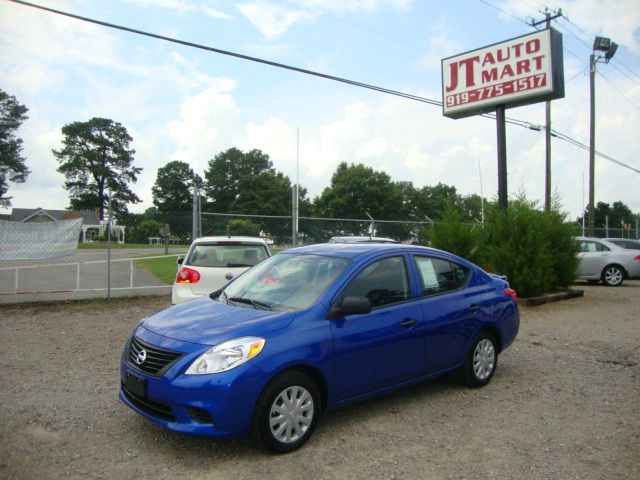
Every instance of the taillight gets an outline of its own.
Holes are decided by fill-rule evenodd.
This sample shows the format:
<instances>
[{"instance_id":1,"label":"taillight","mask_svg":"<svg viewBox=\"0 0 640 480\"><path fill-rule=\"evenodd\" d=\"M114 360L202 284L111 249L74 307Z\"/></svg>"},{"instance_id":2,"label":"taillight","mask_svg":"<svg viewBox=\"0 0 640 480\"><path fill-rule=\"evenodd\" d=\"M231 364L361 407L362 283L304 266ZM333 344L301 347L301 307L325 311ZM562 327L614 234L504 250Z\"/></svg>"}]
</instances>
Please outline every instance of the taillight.
<instances>
[{"instance_id":1,"label":"taillight","mask_svg":"<svg viewBox=\"0 0 640 480\"><path fill-rule=\"evenodd\" d=\"M640 255L638 255L634 257L634 260L640 260Z\"/></svg>"},{"instance_id":2,"label":"taillight","mask_svg":"<svg viewBox=\"0 0 640 480\"><path fill-rule=\"evenodd\" d=\"M507 288L503 290L503 294L504 293L509 296L516 300L518 300L517 292L514 290L510 288Z\"/></svg>"},{"instance_id":3,"label":"taillight","mask_svg":"<svg viewBox=\"0 0 640 480\"><path fill-rule=\"evenodd\" d=\"M176 279L176 283L192 283L194 284L199 282L200 278L200 274L198 271L185 267L179 269Z\"/></svg>"}]
</instances>

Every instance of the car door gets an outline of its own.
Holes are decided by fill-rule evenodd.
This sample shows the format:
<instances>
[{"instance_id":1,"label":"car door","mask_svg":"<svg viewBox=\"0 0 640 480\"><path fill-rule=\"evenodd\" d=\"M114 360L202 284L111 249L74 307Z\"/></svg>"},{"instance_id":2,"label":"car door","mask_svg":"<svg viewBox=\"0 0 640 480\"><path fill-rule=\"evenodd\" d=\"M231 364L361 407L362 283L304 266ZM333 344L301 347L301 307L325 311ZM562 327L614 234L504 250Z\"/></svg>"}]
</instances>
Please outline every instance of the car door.
<instances>
[{"instance_id":1,"label":"car door","mask_svg":"<svg viewBox=\"0 0 640 480\"><path fill-rule=\"evenodd\" d=\"M422 314L420 303L412 299L405 255L397 255L371 261L361 269L342 291L336 301L349 296L367 297L373 306L370 313L349 316L330 320L334 345L334 381L336 398L340 401L393 385L420 376L424 369L424 343L420 333Z\"/></svg>"},{"instance_id":2,"label":"car door","mask_svg":"<svg viewBox=\"0 0 640 480\"><path fill-rule=\"evenodd\" d=\"M579 275L585 277L598 277L608 262L608 257L611 253L609 248L602 243L592 240L580 240L580 251L577 256L580 260L580 270Z\"/></svg>"},{"instance_id":3,"label":"car door","mask_svg":"<svg viewBox=\"0 0 640 480\"><path fill-rule=\"evenodd\" d=\"M463 361L468 343L483 312L484 304L488 297L488 289L484 286L467 288L471 272L467 267L441 258L426 256L415 256L414 259L421 285L422 295L420 302L423 314L425 346L425 369L427 373L433 373L453 367Z\"/></svg>"}]
</instances>

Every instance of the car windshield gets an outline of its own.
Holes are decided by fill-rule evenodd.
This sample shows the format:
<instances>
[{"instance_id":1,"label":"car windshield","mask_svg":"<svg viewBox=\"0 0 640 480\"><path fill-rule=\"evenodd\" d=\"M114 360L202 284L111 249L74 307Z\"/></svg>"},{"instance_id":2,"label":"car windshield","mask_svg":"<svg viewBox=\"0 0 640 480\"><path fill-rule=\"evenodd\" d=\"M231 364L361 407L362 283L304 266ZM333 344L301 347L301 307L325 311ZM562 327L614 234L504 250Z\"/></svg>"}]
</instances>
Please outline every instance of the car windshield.
<instances>
[{"instance_id":1,"label":"car windshield","mask_svg":"<svg viewBox=\"0 0 640 480\"><path fill-rule=\"evenodd\" d=\"M254 268L249 270L226 287L216 300L248 308L264 309L282 311L305 309L313 305L345 269L350 262L345 259L330 256L312 255L280 254L270 258Z\"/></svg>"},{"instance_id":2,"label":"car windshield","mask_svg":"<svg viewBox=\"0 0 640 480\"><path fill-rule=\"evenodd\" d=\"M239 244L199 243L194 246L183 264L204 267L234 267L253 266L260 262L268 257L267 251L264 245L254 244Z\"/></svg>"}]
</instances>

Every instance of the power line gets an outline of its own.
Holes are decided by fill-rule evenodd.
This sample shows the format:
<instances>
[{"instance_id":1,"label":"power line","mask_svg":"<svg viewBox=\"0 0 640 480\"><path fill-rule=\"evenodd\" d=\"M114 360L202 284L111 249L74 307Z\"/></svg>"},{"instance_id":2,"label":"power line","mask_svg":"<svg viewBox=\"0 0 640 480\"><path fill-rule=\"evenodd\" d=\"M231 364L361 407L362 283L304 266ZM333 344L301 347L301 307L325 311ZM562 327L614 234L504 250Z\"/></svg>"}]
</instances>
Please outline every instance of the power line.
<instances>
[{"instance_id":1,"label":"power line","mask_svg":"<svg viewBox=\"0 0 640 480\"><path fill-rule=\"evenodd\" d=\"M440 101L368 84L301 68L246 55L173 38L139 30L70 13L19 0L7 0L11 2L90 23L128 32L186 46L271 66L285 69L372 90L440 107L444 104ZM505 122L538 131L544 130L544 126L526 121L507 117ZM594 152L599 156L640 174L640 170L599 152ZM562 133L552 130L557 137L567 141L581 148L588 149L585 145ZM487 113L479 116L495 120L495 114ZM478 0L485 4L483 0Z\"/></svg>"},{"instance_id":2,"label":"power line","mask_svg":"<svg viewBox=\"0 0 640 480\"><path fill-rule=\"evenodd\" d=\"M635 82L640 80L640 75L634 71L623 62L617 57L616 57L609 63L621 73L629 78ZM591 43L591 39L595 38L595 35L592 35L586 32L576 24L569 19L565 16L564 18L568 24L577 29ZM618 66L618 64L623 67L634 76L637 77L634 79L632 78ZM590 49L592 49L592 45L583 41L578 39L583 43Z\"/></svg>"},{"instance_id":3,"label":"power line","mask_svg":"<svg viewBox=\"0 0 640 480\"><path fill-rule=\"evenodd\" d=\"M305 6L290 3L284 0L272 0L295 9L306 11L344 25L393 41L402 44L427 52L437 54L441 53L423 46L410 42L406 40L394 37L382 32L350 22L344 20L321 12L320 10Z\"/></svg>"},{"instance_id":4,"label":"power line","mask_svg":"<svg viewBox=\"0 0 640 480\"><path fill-rule=\"evenodd\" d=\"M508 16L515 19L516 20L524 23L527 24L526 20L522 19L503 9L488 2L484 0L476 0L494 9L499 11Z\"/></svg>"},{"instance_id":5,"label":"power line","mask_svg":"<svg viewBox=\"0 0 640 480\"><path fill-rule=\"evenodd\" d=\"M621 88L614 82L599 71L596 71L597 75L598 74L606 81L621 95L628 101L630 105L634 107L638 110L640 111L640 107L636 104L634 100L627 96Z\"/></svg>"},{"instance_id":6,"label":"power line","mask_svg":"<svg viewBox=\"0 0 640 480\"><path fill-rule=\"evenodd\" d=\"M314 71L238 53L220 49L161 35L156 34L78 15L63 11L50 8L20 0L7 0L11 2L90 23L144 36L203 50L271 66L352 85L417 101L438 106L442 106L442 102L437 101L385 88L372 85Z\"/></svg>"}]
</instances>

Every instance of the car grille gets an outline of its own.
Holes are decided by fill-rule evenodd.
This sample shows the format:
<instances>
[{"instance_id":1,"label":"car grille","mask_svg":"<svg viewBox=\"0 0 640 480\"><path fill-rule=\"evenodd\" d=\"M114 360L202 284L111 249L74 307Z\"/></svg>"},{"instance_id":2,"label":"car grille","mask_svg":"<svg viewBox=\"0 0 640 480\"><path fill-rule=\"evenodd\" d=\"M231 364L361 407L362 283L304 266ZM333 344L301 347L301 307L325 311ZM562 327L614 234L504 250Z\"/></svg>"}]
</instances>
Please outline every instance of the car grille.
<instances>
[{"instance_id":1,"label":"car grille","mask_svg":"<svg viewBox=\"0 0 640 480\"><path fill-rule=\"evenodd\" d=\"M121 385L121 389L126 399L133 405L142 411L154 417L171 422L175 422L176 419L169 405L154 401L136 394L127 389L123 382Z\"/></svg>"},{"instance_id":2,"label":"car grille","mask_svg":"<svg viewBox=\"0 0 640 480\"><path fill-rule=\"evenodd\" d=\"M159 376L175 361L182 356L182 353L153 346L133 336L130 343L128 359L128 364L137 369L150 375ZM141 364L138 363L139 354L144 350L146 358Z\"/></svg>"}]
</instances>

